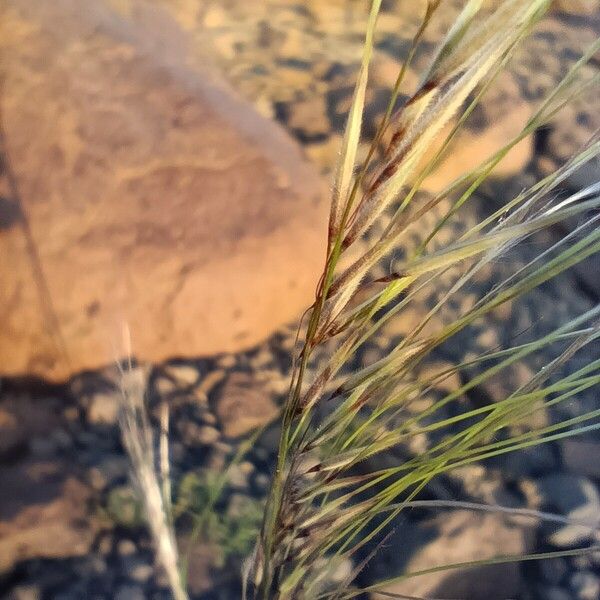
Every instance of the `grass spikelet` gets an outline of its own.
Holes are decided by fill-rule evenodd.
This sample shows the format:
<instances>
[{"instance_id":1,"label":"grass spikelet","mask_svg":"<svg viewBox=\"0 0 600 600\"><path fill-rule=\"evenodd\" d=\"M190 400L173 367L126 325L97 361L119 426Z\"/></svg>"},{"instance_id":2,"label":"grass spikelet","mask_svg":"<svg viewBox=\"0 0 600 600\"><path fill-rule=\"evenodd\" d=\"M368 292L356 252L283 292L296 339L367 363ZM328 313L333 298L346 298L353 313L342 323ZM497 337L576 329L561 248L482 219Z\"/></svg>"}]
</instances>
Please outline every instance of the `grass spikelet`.
<instances>
[{"instance_id":1,"label":"grass spikelet","mask_svg":"<svg viewBox=\"0 0 600 600\"><path fill-rule=\"evenodd\" d=\"M400 116L396 132L388 149L386 163L362 200L344 239L344 247L348 247L365 232L397 196L421 158L429 148L443 127L452 119L467 97L492 69L525 33L540 15L542 7L549 5L546 0L527 2L515 0L504 3L470 35L466 32L460 43L440 61L431 72L425 82L407 102L407 106Z\"/></svg>"},{"instance_id":2,"label":"grass spikelet","mask_svg":"<svg viewBox=\"0 0 600 600\"><path fill-rule=\"evenodd\" d=\"M338 235L342 219L342 214L350 209L350 199L349 195L356 159L356 155L360 138L363 112L368 79L368 74L373 48L373 36L382 0L374 0L370 12L362 60L356 83L352 104L349 112L334 184L329 227L329 237L330 243Z\"/></svg>"}]
</instances>

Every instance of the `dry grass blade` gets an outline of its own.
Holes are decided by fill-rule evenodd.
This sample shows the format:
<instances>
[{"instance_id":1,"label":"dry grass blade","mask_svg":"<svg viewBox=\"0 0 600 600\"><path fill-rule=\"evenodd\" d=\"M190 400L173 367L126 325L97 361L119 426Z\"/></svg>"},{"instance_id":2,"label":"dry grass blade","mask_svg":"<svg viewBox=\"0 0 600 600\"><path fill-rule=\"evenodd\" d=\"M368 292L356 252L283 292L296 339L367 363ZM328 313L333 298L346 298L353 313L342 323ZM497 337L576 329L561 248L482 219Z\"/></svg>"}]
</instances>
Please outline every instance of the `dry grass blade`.
<instances>
[{"instance_id":1,"label":"dry grass blade","mask_svg":"<svg viewBox=\"0 0 600 600\"><path fill-rule=\"evenodd\" d=\"M165 512L172 521L172 496L170 470L169 451L169 445L168 441L169 431L169 406L164 400L160 408L160 427L159 450L160 477L162 486L163 501L165 506Z\"/></svg>"},{"instance_id":2,"label":"dry grass blade","mask_svg":"<svg viewBox=\"0 0 600 600\"><path fill-rule=\"evenodd\" d=\"M155 545L157 560L165 572L175 600L187 600L188 596L180 578L178 552L170 516L168 502L164 494L168 492L168 486L161 488L156 472L153 432L147 416L144 400L145 388L145 376L142 369L130 368L122 372L122 381L121 385L122 399L119 421L123 442L132 466L131 477L143 502L150 531ZM161 460L165 460L164 452ZM166 470L163 463L162 471Z\"/></svg>"}]
</instances>

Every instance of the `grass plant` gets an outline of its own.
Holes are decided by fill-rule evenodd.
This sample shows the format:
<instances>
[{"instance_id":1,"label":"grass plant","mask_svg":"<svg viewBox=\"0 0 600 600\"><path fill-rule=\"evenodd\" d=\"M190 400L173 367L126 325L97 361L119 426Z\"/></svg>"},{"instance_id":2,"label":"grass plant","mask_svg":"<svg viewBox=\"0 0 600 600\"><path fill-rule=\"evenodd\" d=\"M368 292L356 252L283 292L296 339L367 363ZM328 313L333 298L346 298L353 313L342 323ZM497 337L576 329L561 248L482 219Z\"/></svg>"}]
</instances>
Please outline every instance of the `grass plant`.
<instances>
[{"instance_id":1,"label":"grass plant","mask_svg":"<svg viewBox=\"0 0 600 600\"><path fill-rule=\"evenodd\" d=\"M452 242L434 249L434 240L517 143L550 120L572 98L599 80L580 77L582 68L597 52L600 44L592 46L537 109L520 134L470 172L463 174L435 197L422 202L417 194L423 181L450 149L457 132L521 43L549 7L549 1L506 0L483 15L481 1L468 1L438 48L416 91L395 115L392 110L407 66L401 68L389 108L363 165L356 165L373 42L381 1L372 2L362 60L335 178L325 265L309 315L305 341L298 356L283 416L278 460L251 575L254 599L349 598L360 592L349 590L326 591L327 565L320 558L353 557L367 545L381 538L402 510L407 508L434 477L464 464L598 428L598 410L541 428L514 433L511 426L525 421L539 409L566 402L576 394L600 383L598 360L561 378L561 366L598 339L600 307L594 308L535 341L491 352L432 376L428 382L410 377L436 349L502 304L536 288L600 249L596 215L486 292L474 305L433 333L427 327L457 293L467 287L480 271L540 230L598 208L600 187L598 183L559 201L552 197L570 174L597 155L600 148L597 135L568 164L515 197L504 199L503 206ZM343 371L357 351L392 318L399 318L424 289L437 285L444 275L452 282L417 326L387 356L348 375ZM557 347L564 346L545 368L501 401L448 418L442 409L460 399L463 394L535 352ZM410 227L446 199L452 199L452 208L438 220L423 242L382 280L368 280L373 268L392 253ZM442 430L442 440L403 464L378 470L356 472L356 467L417 435ZM407 408L448 374L466 372L477 362L480 373L415 416L408 416ZM315 377L308 377L310 361L318 346L338 341ZM345 258L377 221L384 221L383 232L348 262ZM371 176L375 147L388 128L391 137L382 162ZM410 60L425 28L442 3L432 0L406 60ZM450 132L431 156L436 141L450 125ZM370 592L389 586L390 580L370 587Z\"/></svg>"},{"instance_id":2,"label":"grass plant","mask_svg":"<svg viewBox=\"0 0 600 600\"><path fill-rule=\"evenodd\" d=\"M570 195L561 194L571 176L600 153L600 137L596 131L578 154L554 172L519 193L502 199L502 205L449 243L440 234L459 216L500 162L520 141L548 123L573 99L599 83L600 76L584 69L600 50L600 41L591 46L540 104L519 134L434 196L419 194L425 179L445 157L467 119L550 5L550 0L504 0L484 9L482 0L467 0L408 100L394 113L402 82L426 29L443 3L430 0L391 95L390 103L365 159L358 163L362 119L381 0L372 0L364 49L335 176L329 222L326 259L313 304L307 313L304 338L295 359L289 394L282 411L278 456L258 541L250 558L246 561L244 595L259 600L349 599L362 593L385 592L386 586L410 575L402 572L362 590L352 585L401 512L411 507L458 508L512 513L543 520L574 523L564 516L492 506L419 500L419 495L433 479L463 465L600 429L600 408L540 426L531 426L537 412L569 403L577 395L600 385L600 361L588 352L600 337L600 306L593 307L534 339L491 350L420 378L415 374L435 352L504 304L538 288L600 250L600 182ZM487 289L449 322L438 324L445 306L493 264L541 231L584 215L579 224ZM435 303L387 355L359 369L347 369L356 355L391 319L398 319L431 288L440 290ZM503 398L489 405L464 408L463 395L538 353L554 353L545 366ZM435 221L423 240L400 261L396 259L386 278L371 275L382 261L388 263L411 226L429 217ZM371 468L375 458L416 437L434 434L434 440L424 451L397 465ZM409 409L445 379L458 374L462 383L416 414ZM344 584L331 589L327 584L331 566L344 559L361 557ZM474 565L541 558L547 555L485 557ZM174 536L152 528L161 555ZM135 444L127 443L136 470L143 470ZM377 147L388 140L382 160L376 161ZM174 547L172 558L161 560L168 571L177 559ZM431 565L431 572L465 565ZM585 364L571 362L583 354L591 357ZM314 370L315 355L327 355ZM173 576L175 596L184 598ZM590 550L585 548L562 552L566 555ZM168 525L168 517L155 517Z\"/></svg>"}]
</instances>

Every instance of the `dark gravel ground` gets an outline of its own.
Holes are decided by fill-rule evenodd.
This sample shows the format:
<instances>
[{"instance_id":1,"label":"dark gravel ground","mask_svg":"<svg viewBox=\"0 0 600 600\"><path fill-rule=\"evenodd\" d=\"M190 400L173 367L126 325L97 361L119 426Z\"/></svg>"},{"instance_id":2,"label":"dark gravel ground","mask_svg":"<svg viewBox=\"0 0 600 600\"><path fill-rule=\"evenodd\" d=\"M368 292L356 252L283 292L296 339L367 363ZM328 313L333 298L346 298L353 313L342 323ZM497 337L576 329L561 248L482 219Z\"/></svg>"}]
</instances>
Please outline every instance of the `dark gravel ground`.
<instances>
[{"instance_id":1,"label":"dark gravel ground","mask_svg":"<svg viewBox=\"0 0 600 600\"><path fill-rule=\"evenodd\" d=\"M81 482L87 492L77 495L82 507L83 546L76 551L56 550L52 559L18 558L18 547L0 576L0 598L16 600L169 598L163 577L154 567L149 539L129 501L115 506L116 499L128 498L128 469L117 432L116 370L110 367L102 371L77 375L64 386L52 387L40 382L3 380L0 389L0 423L18 423L0 443L0 477L18 476L24 483L25 495L6 489L1 506L47 506L62 496L59 491L39 499L32 493L48 483L31 475L30 465L49 464L58 467L49 478L58 491L69 477ZM269 28L259 49L249 31L260 19L258 12L253 20L213 15L207 25L226 75L263 111L279 119L305 146L308 154L328 173L337 141L354 68L352 49L360 42L360 23L338 34L326 11L285 21L285 8L300 3L282 2L279 12L267 2L261 10L271 10ZM296 326L290 325L256 348L238 354L152 365L148 399L153 415L163 400L171 406L170 443L175 490L188 475L221 472L262 415L272 415L287 390ZM555 443L441 477L424 492L427 498L470 500L539 508L574 516L600 516L599 437ZM591 263L550 283L480 323L441 348L433 360L439 366L494 347L538 335L599 302L598 263ZM587 104L536 137L536 146L527 171L516 177L492 182L446 234L453 237L497 203L507 188L516 189L567 157L600 115ZM595 600L600 597L600 553L524 564L511 572L518 600ZM523 96L532 101L555 81L575 55L574 40L582 29L581 17L564 14L535 37L529 52L522 55L513 70ZM239 523L240 506L250 500L255 507L265 496L276 450L277 426L272 424L234 468L216 508L227 528ZM227 555L204 539L191 556L190 583L194 598L239 598L239 553L235 547ZM555 230L513 250L507 259L493 264L488 274L445 307L440 320L449 320L494 281L520 265L563 232ZM589 541L573 528L557 529L535 524L526 528L526 551L566 550ZM464 399L466 407L492 402L539 369L548 358L540 356ZM384 330L357 355L349 371L384 355L410 327L409 319ZM413 553L447 531L431 523L430 513L414 513L402 523L403 539L413 539ZM569 417L598 406L597 388L542 417L549 421ZM299 61L298 53L308 48L294 36L296 28L334 38L330 45L315 41L310 60ZM379 51L393 57L400 43L392 34L394 21L383 22L391 30L380 43ZM401 566L407 559L393 547L377 563L384 569ZM385 92L374 90L367 124L380 113ZM53 546L52 530L34 532L39 544ZM401 460L420 449L408 447L385 459ZM327 98L320 121L314 108L319 98ZM399 254L418 241L420 233L415 231ZM237 43L237 55L228 58L227 49ZM60 504L54 510L59 516L70 509ZM419 315L436 298L424 299ZM389 15L400 9L390 1ZM313 108L302 114L307 102ZM597 357L600 347L589 350ZM289 38L284 45L281 31Z\"/></svg>"}]
</instances>

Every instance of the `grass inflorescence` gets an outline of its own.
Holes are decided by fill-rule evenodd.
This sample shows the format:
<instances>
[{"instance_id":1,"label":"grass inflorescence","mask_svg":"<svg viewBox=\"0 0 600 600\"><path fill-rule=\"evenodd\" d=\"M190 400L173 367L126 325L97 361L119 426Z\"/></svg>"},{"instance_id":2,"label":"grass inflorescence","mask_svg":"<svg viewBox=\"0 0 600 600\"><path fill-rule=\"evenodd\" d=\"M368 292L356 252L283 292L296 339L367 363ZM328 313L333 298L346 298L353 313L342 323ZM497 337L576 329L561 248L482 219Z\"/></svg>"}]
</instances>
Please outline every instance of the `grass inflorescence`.
<instances>
[{"instance_id":1,"label":"grass inflorescence","mask_svg":"<svg viewBox=\"0 0 600 600\"><path fill-rule=\"evenodd\" d=\"M396 517L411 504L434 477L466 464L598 428L598 410L543 427L514 429L542 408L557 405L600 383L600 363L594 360L563 377L561 367L599 338L600 308L595 307L536 340L489 352L422 381L412 376L434 351L490 312L554 278L600 249L600 236L595 217L584 222L486 292L450 322L431 330L435 318L460 290L467 288L481 271L538 232L577 215L598 211L600 186L596 184L566 198L555 199L563 181L600 151L597 134L565 166L503 203L500 208L455 239L434 247L439 233L472 197L514 145L548 122L566 103L599 80L580 77L582 67L599 51L596 43L543 101L517 136L471 171L460 176L441 192L424 200L418 194L421 185L448 152L457 133L521 43L549 7L549 1L504 0L494 10L482 12L481 1L468 1L435 53L416 90L395 115L392 110L406 67L401 68L388 110L363 165L356 164L374 36L381 2L374 0L371 7L363 56L336 174L328 233L327 256L282 417L282 430L277 464L250 575L254 598L348 598L360 593L343 587L327 588L328 569L337 559L352 557L384 537ZM464 393L534 353L550 349L557 354L541 371L494 405L464 410L451 418L441 409L461 399ZM384 358L348 374L344 370L358 351L391 319L401 319L403 311L419 300L424 289L438 285L443 275L452 281L421 320ZM452 203L416 248L384 278L369 280L375 266L390 256L410 227L450 198ZM389 451L414 436L435 431L443 435L422 453L396 466L378 469L364 468L371 458ZM465 383L415 415L406 409L446 376L471 372ZM314 377L308 367L317 347L337 342ZM431 0L407 58L409 62L425 28L441 4ZM389 141L380 165L373 165L374 148L387 130ZM357 244L376 223L384 223L365 248ZM380 590L392 580L371 586L368 591ZM345 584L350 585L360 569L360 565Z\"/></svg>"}]
</instances>

